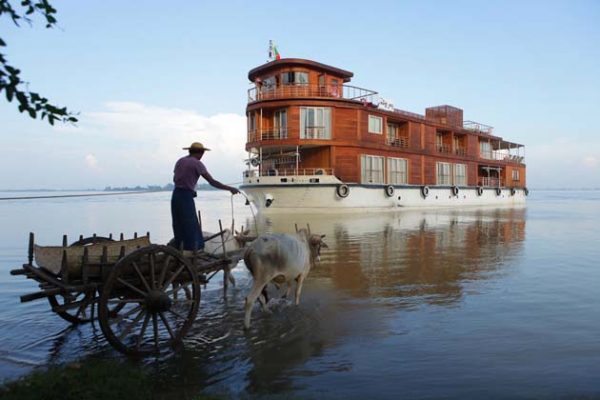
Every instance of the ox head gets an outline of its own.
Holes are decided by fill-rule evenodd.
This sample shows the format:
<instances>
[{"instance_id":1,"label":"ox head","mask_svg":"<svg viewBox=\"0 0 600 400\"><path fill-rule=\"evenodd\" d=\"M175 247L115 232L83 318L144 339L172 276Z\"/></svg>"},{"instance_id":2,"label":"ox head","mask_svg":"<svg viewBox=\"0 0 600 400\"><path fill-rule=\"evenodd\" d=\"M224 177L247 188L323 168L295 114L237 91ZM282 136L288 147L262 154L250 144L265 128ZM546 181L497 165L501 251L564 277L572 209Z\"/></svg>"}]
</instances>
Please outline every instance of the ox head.
<instances>
[{"instance_id":1,"label":"ox head","mask_svg":"<svg viewBox=\"0 0 600 400\"><path fill-rule=\"evenodd\" d=\"M312 254L313 258L320 262L320 254L321 248L328 248L328 246L323 240L323 239L326 235L311 234L309 239L309 243L311 251L311 256Z\"/></svg>"},{"instance_id":2,"label":"ox head","mask_svg":"<svg viewBox=\"0 0 600 400\"><path fill-rule=\"evenodd\" d=\"M322 239L327 235L311 234L307 231L301 228L297 234L304 235L309 246L310 251L311 255L311 261L320 261L320 253L322 248L328 248L327 244Z\"/></svg>"}]
</instances>

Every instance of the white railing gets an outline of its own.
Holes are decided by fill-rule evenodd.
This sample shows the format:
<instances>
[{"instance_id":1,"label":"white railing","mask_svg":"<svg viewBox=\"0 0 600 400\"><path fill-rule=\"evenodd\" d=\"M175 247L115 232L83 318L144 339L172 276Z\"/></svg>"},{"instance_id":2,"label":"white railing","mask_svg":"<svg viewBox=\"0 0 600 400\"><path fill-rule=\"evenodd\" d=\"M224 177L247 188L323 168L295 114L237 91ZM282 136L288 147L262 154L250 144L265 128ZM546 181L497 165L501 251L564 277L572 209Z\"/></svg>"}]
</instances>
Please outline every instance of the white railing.
<instances>
[{"instance_id":1,"label":"white railing","mask_svg":"<svg viewBox=\"0 0 600 400\"><path fill-rule=\"evenodd\" d=\"M463 121L463 128L471 131L478 132L486 134L492 134L493 128L492 126L487 125L472 121Z\"/></svg>"},{"instance_id":2,"label":"white railing","mask_svg":"<svg viewBox=\"0 0 600 400\"><path fill-rule=\"evenodd\" d=\"M479 185L485 187L502 187L503 185L503 180L499 178L487 177L480 177L479 180Z\"/></svg>"},{"instance_id":3,"label":"white railing","mask_svg":"<svg viewBox=\"0 0 600 400\"><path fill-rule=\"evenodd\" d=\"M260 140L280 140L288 138L288 132L286 128L279 128L275 129L270 129L258 131L258 130L248 132L248 142L252 142Z\"/></svg>"},{"instance_id":4,"label":"white railing","mask_svg":"<svg viewBox=\"0 0 600 400\"><path fill-rule=\"evenodd\" d=\"M243 177L247 178L249 177L272 176L313 176L330 175L334 175L334 168L297 168L299 169L291 168L281 168L277 169L273 168L265 168L261 170L247 170L243 172Z\"/></svg>"},{"instance_id":5,"label":"white railing","mask_svg":"<svg viewBox=\"0 0 600 400\"><path fill-rule=\"evenodd\" d=\"M524 160L524 156L522 156L507 154L505 149L500 151L480 151L480 158L490 160L504 161L516 163L522 164Z\"/></svg>"}]
</instances>

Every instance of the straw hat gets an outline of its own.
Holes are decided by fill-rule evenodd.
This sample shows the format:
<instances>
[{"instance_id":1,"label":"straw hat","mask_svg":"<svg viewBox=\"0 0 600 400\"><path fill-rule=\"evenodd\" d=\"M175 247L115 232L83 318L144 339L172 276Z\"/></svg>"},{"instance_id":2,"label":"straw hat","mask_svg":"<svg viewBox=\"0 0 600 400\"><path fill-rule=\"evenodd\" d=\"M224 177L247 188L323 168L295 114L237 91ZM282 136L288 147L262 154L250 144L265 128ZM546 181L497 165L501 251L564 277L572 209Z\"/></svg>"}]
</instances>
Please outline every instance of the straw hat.
<instances>
[{"instance_id":1,"label":"straw hat","mask_svg":"<svg viewBox=\"0 0 600 400\"><path fill-rule=\"evenodd\" d=\"M202 143L198 142L194 142L188 147L184 147L183 150L189 150L193 152L206 151L210 151L210 149L205 147L204 146Z\"/></svg>"}]
</instances>

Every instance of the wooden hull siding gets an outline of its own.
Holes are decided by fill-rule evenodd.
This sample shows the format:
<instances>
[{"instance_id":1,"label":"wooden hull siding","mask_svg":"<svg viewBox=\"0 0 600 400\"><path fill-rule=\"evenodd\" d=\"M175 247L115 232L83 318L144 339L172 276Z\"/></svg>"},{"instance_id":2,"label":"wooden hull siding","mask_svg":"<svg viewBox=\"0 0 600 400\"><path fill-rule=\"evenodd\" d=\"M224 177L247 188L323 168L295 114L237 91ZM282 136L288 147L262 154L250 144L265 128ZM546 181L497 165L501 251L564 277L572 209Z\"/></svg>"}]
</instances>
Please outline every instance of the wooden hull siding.
<instances>
[{"instance_id":1,"label":"wooden hull siding","mask_svg":"<svg viewBox=\"0 0 600 400\"><path fill-rule=\"evenodd\" d=\"M354 75L350 72L308 60L282 59L253 69L248 76L255 84L246 111L249 120L246 148L251 159L261 157L257 173L262 176L268 170L271 175L280 169L297 171L322 169L321 173L332 174L344 183L361 183L361 157L365 155L389 158L401 158L407 161L406 185L438 186L438 163L463 164L466 170L466 182L460 186L485 187L526 188L526 168L521 153L523 146L492 135L492 127L463 120L463 110L449 106L429 107L423 115L375 105L377 92L343 85ZM318 113L325 109L329 116L328 123L312 122L313 126L303 128L302 112ZM389 182L390 175L384 160L383 185ZM379 133L369 132L369 119L375 126L380 125ZM455 184L452 171L449 185ZM282 159L292 154L295 160Z\"/></svg>"}]
</instances>

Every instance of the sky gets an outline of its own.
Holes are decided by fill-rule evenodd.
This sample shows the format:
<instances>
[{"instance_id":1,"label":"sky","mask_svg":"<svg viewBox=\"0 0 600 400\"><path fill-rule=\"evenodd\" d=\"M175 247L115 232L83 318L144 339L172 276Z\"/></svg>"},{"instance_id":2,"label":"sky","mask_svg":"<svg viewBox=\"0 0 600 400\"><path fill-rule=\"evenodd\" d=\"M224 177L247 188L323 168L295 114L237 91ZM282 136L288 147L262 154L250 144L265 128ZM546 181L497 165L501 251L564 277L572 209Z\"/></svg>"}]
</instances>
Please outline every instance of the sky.
<instances>
[{"instance_id":1,"label":"sky","mask_svg":"<svg viewBox=\"0 0 600 400\"><path fill-rule=\"evenodd\" d=\"M16 105L0 97L0 190L102 188L109 186L163 185L171 181L174 162L185 153L181 148L196 140L213 149L203 159L213 177L225 183L239 183L244 168L248 71L268 60L268 40L274 40L282 57L310 59L354 72L353 85L377 91L397 108L422 114L428 106L448 104L462 108L466 119L494 126L494 133L512 142L524 144L529 188L600 188L600 126L593 116L600 114L600 0L549 1L329 1L173 1L53 0L59 26L47 30L39 17L17 28L5 15L0 20L0 36L8 45L2 50L10 64L18 67L31 89L79 113L77 125L51 125L19 113Z\"/></svg>"}]
</instances>

